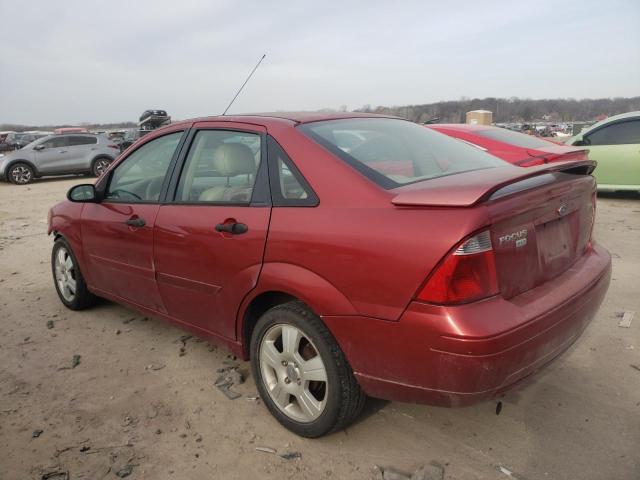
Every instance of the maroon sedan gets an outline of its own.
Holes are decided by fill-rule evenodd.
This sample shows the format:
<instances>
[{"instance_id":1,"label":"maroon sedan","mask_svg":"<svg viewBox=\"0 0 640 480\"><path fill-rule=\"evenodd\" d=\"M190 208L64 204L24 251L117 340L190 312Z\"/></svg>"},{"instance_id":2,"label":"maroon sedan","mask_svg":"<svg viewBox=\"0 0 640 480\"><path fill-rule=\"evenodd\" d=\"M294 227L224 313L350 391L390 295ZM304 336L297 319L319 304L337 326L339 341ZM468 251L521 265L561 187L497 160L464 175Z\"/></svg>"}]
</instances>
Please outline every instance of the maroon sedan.
<instances>
[{"instance_id":1,"label":"maroon sedan","mask_svg":"<svg viewBox=\"0 0 640 480\"><path fill-rule=\"evenodd\" d=\"M523 167L534 166L556 161L581 160L588 159L588 150L573 146L563 145L538 137L521 133L498 127L481 125L459 124L431 124L426 127L466 142L513 164Z\"/></svg>"},{"instance_id":2,"label":"maroon sedan","mask_svg":"<svg viewBox=\"0 0 640 480\"><path fill-rule=\"evenodd\" d=\"M73 186L67 200L50 209L49 231L54 237L52 265L55 286L64 305L77 310L92 306L99 296L183 326L201 337L222 344L242 358L251 360L253 375L264 404L283 425L298 434L313 438L344 427L360 413L366 396L447 406L467 405L499 394L555 358L577 339L596 312L609 286L611 256L591 239L595 208L594 162L557 162L522 170L462 142L401 119L355 114L277 114L206 118L172 124L148 134L127 150L94 185Z\"/></svg>"}]
</instances>

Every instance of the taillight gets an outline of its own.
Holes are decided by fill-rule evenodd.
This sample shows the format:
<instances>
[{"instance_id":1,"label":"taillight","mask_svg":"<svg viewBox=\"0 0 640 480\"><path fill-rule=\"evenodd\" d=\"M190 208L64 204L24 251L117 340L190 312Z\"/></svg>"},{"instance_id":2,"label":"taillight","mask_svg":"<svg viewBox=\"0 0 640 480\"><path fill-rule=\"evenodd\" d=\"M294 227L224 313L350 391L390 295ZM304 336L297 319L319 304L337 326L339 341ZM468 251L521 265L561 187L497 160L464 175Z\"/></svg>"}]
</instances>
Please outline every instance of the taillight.
<instances>
[{"instance_id":1,"label":"taillight","mask_svg":"<svg viewBox=\"0 0 640 480\"><path fill-rule=\"evenodd\" d=\"M430 276L424 286L417 295L417 299L426 302L440 304L458 304L471 302L495 295L499 293L494 255L489 231L485 230L463 241L453 250L447 256Z\"/></svg>"}]
</instances>

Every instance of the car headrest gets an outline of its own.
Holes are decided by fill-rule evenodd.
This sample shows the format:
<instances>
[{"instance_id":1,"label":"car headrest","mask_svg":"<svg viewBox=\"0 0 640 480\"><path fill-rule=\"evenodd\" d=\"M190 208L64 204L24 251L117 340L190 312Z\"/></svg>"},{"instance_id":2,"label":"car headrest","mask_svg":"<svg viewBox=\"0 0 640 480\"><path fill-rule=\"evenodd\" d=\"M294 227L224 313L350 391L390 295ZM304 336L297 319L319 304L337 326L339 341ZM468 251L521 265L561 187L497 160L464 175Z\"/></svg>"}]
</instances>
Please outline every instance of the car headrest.
<instances>
[{"instance_id":1,"label":"car headrest","mask_svg":"<svg viewBox=\"0 0 640 480\"><path fill-rule=\"evenodd\" d=\"M245 145L236 143L222 144L214 151L213 156L214 167L220 175L228 177L245 174L253 174L256 170L256 166L254 156L250 148Z\"/></svg>"}]
</instances>

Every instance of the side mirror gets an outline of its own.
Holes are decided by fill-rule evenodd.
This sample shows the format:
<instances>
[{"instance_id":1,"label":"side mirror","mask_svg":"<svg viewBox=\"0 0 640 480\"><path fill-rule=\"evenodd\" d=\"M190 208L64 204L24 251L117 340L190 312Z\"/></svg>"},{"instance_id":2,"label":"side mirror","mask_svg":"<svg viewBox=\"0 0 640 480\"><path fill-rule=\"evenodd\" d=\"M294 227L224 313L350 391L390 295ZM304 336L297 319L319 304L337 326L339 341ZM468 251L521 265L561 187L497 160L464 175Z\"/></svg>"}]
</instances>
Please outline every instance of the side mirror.
<instances>
[{"instance_id":1,"label":"side mirror","mask_svg":"<svg viewBox=\"0 0 640 480\"><path fill-rule=\"evenodd\" d=\"M81 184L73 187L68 191L67 195L67 199L73 202L77 202L92 203L97 201L97 196L96 191L94 185L90 184Z\"/></svg>"},{"instance_id":2,"label":"side mirror","mask_svg":"<svg viewBox=\"0 0 640 480\"><path fill-rule=\"evenodd\" d=\"M35 146L32 148L35 150L42 150L46 147L42 144L40 144Z\"/></svg>"}]
</instances>

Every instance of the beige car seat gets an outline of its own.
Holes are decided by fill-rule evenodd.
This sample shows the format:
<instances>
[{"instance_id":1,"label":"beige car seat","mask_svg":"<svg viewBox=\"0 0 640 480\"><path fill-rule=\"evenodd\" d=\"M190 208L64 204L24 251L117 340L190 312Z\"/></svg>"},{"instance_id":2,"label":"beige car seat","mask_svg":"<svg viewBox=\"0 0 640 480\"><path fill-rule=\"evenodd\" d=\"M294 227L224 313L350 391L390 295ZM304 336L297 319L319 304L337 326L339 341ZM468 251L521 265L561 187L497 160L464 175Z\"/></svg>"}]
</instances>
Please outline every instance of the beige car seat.
<instances>
[{"instance_id":1,"label":"beige car seat","mask_svg":"<svg viewBox=\"0 0 640 480\"><path fill-rule=\"evenodd\" d=\"M256 164L254 156L250 148L245 145L237 143L221 144L213 153L213 165L219 176L227 177L227 184L210 188L202 192L199 197L199 201L206 202L250 202L256 168ZM246 181L244 185L230 185L230 179L240 175L246 175Z\"/></svg>"}]
</instances>

